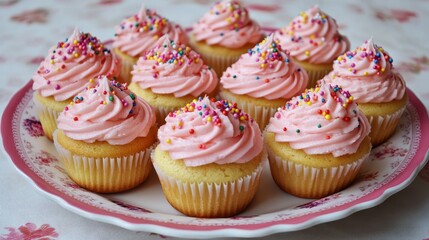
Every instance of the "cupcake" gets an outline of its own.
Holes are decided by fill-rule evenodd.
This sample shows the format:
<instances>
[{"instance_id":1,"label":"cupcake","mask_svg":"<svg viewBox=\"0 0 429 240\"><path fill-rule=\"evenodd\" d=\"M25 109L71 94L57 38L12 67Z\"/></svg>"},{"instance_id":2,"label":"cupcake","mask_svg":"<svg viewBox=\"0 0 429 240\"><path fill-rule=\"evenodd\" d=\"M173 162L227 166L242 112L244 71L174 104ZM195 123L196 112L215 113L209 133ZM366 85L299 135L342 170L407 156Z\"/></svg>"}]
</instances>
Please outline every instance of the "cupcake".
<instances>
[{"instance_id":1,"label":"cupcake","mask_svg":"<svg viewBox=\"0 0 429 240\"><path fill-rule=\"evenodd\" d=\"M370 135L372 144L375 146L384 142L393 135L408 102L408 97L406 91L406 85L401 74L394 69L392 64L393 60L389 54L382 48L374 44L371 38L361 46L356 49L338 57L333 66L333 71L326 76L324 80L334 85L340 85L345 89L351 93L360 110L366 115L371 125L371 131Z\"/></svg>"},{"instance_id":2,"label":"cupcake","mask_svg":"<svg viewBox=\"0 0 429 240\"><path fill-rule=\"evenodd\" d=\"M153 152L152 161L160 181L165 197L174 208L186 215L197 217L228 217L238 214L248 206L255 194L258 187L262 168L263 150L261 133L257 124L252 121L250 117L239 109L237 105L224 100L220 101L210 100L205 97L192 102L180 110L171 113L166 119L166 124L160 127L158 134L159 144Z\"/></svg>"},{"instance_id":3,"label":"cupcake","mask_svg":"<svg viewBox=\"0 0 429 240\"><path fill-rule=\"evenodd\" d=\"M350 49L350 43L347 37L341 35L338 31L338 25L334 19L320 10L317 5L304 12L295 18L284 28L275 32L275 39L279 40L282 47L290 51L291 57L302 67L306 70L309 76L309 83L308 87L313 87L316 83L316 81L322 78L331 71L333 62L337 57Z\"/></svg>"},{"instance_id":4,"label":"cupcake","mask_svg":"<svg viewBox=\"0 0 429 240\"><path fill-rule=\"evenodd\" d=\"M221 78L221 89L218 95L223 99L235 102L259 124L260 130L264 128L278 108L284 106L286 102L294 96L298 95L304 91L308 83L308 78L307 73L291 60L287 52L285 52L277 42L273 40L272 34L246 53L242 55L240 59L225 71Z\"/></svg>"},{"instance_id":5,"label":"cupcake","mask_svg":"<svg viewBox=\"0 0 429 240\"><path fill-rule=\"evenodd\" d=\"M370 139L368 135L370 131L370 125L364 114L359 110L350 93L337 86L332 86L321 81L320 86L306 90L303 94L292 99L271 118L265 133L265 140L272 177L280 188L289 193L299 197L308 198L321 198L347 187L355 178L362 164L370 153L371 149Z\"/></svg>"},{"instance_id":6,"label":"cupcake","mask_svg":"<svg viewBox=\"0 0 429 240\"><path fill-rule=\"evenodd\" d=\"M152 49L139 59L132 72L132 80L129 88L155 108L159 125L162 125L167 114L184 106L199 96L209 95L214 96L218 82L218 78L215 72L210 67L206 66L198 54L190 48L183 44L179 44L169 39L168 35L163 35Z\"/></svg>"},{"instance_id":7,"label":"cupcake","mask_svg":"<svg viewBox=\"0 0 429 240\"><path fill-rule=\"evenodd\" d=\"M190 35L190 44L192 48L202 55L207 65L212 66L220 77L223 71L240 57L244 53L250 48L262 40L264 36L259 25L254 21L250 17L247 9L242 6L238 1L230 0L223 0L215 4L208 13L205 14L197 23L193 25L193 29Z\"/></svg>"},{"instance_id":8,"label":"cupcake","mask_svg":"<svg viewBox=\"0 0 429 240\"><path fill-rule=\"evenodd\" d=\"M60 159L71 179L80 186L91 191L103 193L111 193L123 191L136 187L147 178L151 170L150 154L156 141L155 115L149 104L138 98L123 85L115 81L110 81L105 76L95 81L90 81L86 86L85 90L75 96L73 101L61 112L58 118L58 128L54 133L54 144Z\"/></svg>"},{"instance_id":9,"label":"cupcake","mask_svg":"<svg viewBox=\"0 0 429 240\"><path fill-rule=\"evenodd\" d=\"M106 48L100 40L88 33L81 32L76 28L71 36L63 42L60 42L49 50L48 56L42 61L37 71L33 76L34 101L45 135L52 140L52 134L57 127L56 120L59 114L67 104L71 102L76 94L83 90L89 79L94 78L100 75L106 75L113 78L118 77L120 70L120 60Z\"/></svg>"},{"instance_id":10,"label":"cupcake","mask_svg":"<svg viewBox=\"0 0 429 240\"><path fill-rule=\"evenodd\" d=\"M168 34L169 38L178 43L188 44L188 38L186 34L179 25L174 23L159 15L154 10L146 9L143 5L137 14L129 18L125 19L116 27L116 31L113 43L113 50L123 61L121 75L128 83L130 81L131 77L130 73L134 65L138 60L139 57L144 55L146 51L150 50L162 35Z\"/></svg>"}]
</instances>

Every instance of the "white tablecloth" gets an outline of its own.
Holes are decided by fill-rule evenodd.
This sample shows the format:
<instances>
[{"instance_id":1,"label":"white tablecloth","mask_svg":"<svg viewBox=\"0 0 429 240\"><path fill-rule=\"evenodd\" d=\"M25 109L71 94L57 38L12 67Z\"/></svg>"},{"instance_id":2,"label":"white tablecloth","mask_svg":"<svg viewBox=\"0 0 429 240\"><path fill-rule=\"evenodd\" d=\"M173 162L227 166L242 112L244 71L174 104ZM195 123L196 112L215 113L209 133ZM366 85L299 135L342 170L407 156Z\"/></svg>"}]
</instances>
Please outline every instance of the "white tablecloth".
<instances>
[{"instance_id":1,"label":"white tablecloth","mask_svg":"<svg viewBox=\"0 0 429 240\"><path fill-rule=\"evenodd\" d=\"M27 83L50 47L69 36L75 26L84 31L89 32L103 40L112 39L115 27L122 19L135 13L142 6L140 1L105 0L79 1L55 0L38 1L10 0L0 0L0 111L2 112L12 96ZM429 2L421 0L403 1L398 0L394 1L292 1L267 0L263 1L245 1L252 16L263 26L278 28L284 26L301 11L305 10L317 3L326 12L337 19L342 32L349 37L353 48L357 47L365 40L372 36L375 42L384 47L395 60L394 64L404 76L408 86L429 109L429 86L427 81L429 72L429 46L427 42L429 35L427 29L429 22ZM40 239L44 237L51 239L160 239L166 236L142 232L135 232L111 225L90 220L68 211L51 200L34 188L15 168L2 146L0 153L0 239ZM429 166L426 166L412 184L376 207L361 211L343 219L318 225L301 231L271 235L271 239L420 239L429 239ZM166 1L145 1L146 7L155 9L162 15L184 26L189 26L205 13L212 4L202 0L170 0Z\"/></svg>"}]
</instances>

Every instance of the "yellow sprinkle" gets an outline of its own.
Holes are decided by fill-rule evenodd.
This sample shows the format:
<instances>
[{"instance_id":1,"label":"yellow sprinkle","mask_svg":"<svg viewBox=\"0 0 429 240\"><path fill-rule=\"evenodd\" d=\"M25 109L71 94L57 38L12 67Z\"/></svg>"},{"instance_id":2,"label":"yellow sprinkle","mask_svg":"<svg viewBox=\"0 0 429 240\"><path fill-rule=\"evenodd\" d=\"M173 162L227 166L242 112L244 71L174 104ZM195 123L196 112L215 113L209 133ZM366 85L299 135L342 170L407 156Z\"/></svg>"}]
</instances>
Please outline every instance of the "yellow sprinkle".
<instances>
[{"instance_id":1,"label":"yellow sprinkle","mask_svg":"<svg viewBox=\"0 0 429 240\"><path fill-rule=\"evenodd\" d=\"M385 68L383 68L382 67L381 72L385 72Z\"/></svg>"},{"instance_id":2,"label":"yellow sprinkle","mask_svg":"<svg viewBox=\"0 0 429 240\"><path fill-rule=\"evenodd\" d=\"M244 121L245 119L244 115L243 117L242 115L240 118L241 121Z\"/></svg>"},{"instance_id":3,"label":"yellow sprinkle","mask_svg":"<svg viewBox=\"0 0 429 240\"><path fill-rule=\"evenodd\" d=\"M347 108L348 104L344 103L342 106L345 108Z\"/></svg>"},{"instance_id":4,"label":"yellow sprinkle","mask_svg":"<svg viewBox=\"0 0 429 240\"><path fill-rule=\"evenodd\" d=\"M343 60L342 56L340 56L336 59L339 61L342 61Z\"/></svg>"},{"instance_id":5,"label":"yellow sprinkle","mask_svg":"<svg viewBox=\"0 0 429 240\"><path fill-rule=\"evenodd\" d=\"M308 56L310 55L310 52L309 51L305 51L305 55Z\"/></svg>"},{"instance_id":6,"label":"yellow sprinkle","mask_svg":"<svg viewBox=\"0 0 429 240\"><path fill-rule=\"evenodd\" d=\"M311 39L315 39L315 35L311 35L310 38Z\"/></svg>"},{"instance_id":7,"label":"yellow sprinkle","mask_svg":"<svg viewBox=\"0 0 429 240\"><path fill-rule=\"evenodd\" d=\"M78 44L78 40L74 40L73 42L75 46L76 45Z\"/></svg>"},{"instance_id":8,"label":"yellow sprinkle","mask_svg":"<svg viewBox=\"0 0 429 240\"><path fill-rule=\"evenodd\" d=\"M193 102L196 103L197 101L197 99L194 99Z\"/></svg>"},{"instance_id":9,"label":"yellow sprinkle","mask_svg":"<svg viewBox=\"0 0 429 240\"><path fill-rule=\"evenodd\" d=\"M177 59L175 59L173 63L176 64L177 64Z\"/></svg>"},{"instance_id":10,"label":"yellow sprinkle","mask_svg":"<svg viewBox=\"0 0 429 240\"><path fill-rule=\"evenodd\" d=\"M367 76L368 74L369 73L365 71L364 74L364 76Z\"/></svg>"},{"instance_id":11,"label":"yellow sprinkle","mask_svg":"<svg viewBox=\"0 0 429 240\"><path fill-rule=\"evenodd\" d=\"M107 102L105 101L102 102L104 103L102 104L107 105Z\"/></svg>"},{"instance_id":12,"label":"yellow sprinkle","mask_svg":"<svg viewBox=\"0 0 429 240\"><path fill-rule=\"evenodd\" d=\"M322 115L326 117L326 112L322 112Z\"/></svg>"},{"instance_id":13,"label":"yellow sprinkle","mask_svg":"<svg viewBox=\"0 0 429 240\"><path fill-rule=\"evenodd\" d=\"M93 83L94 79L93 80L92 78L88 80L90 81L88 82Z\"/></svg>"},{"instance_id":14,"label":"yellow sprinkle","mask_svg":"<svg viewBox=\"0 0 429 240\"><path fill-rule=\"evenodd\" d=\"M80 54L76 53L74 55L75 58L79 57L79 55Z\"/></svg>"},{"instance_id":15,"label":"yellow sprinkle","mask_svg":"<svg viewBox=\"0 0 429 240\"><path fill-rule=\"evenodd\" d=\"M260 66L261 68L265 68L265 64L261 64Z\"/></svg>"},{"instance_id":16,"label":"yellow sprinkle","mask_svg":"<svg viewBox=\"0 0 429 240\"><path fill-rule=\"evenodd\" d=\"M317 94L320 90L320 88L318 86L316 89L315 87L315 91Z\"/></svg>"},{"instance_id":17,"label":"yellow sprinkle","mask_svg":"<svg viewBox=\"0 0 429 240\"><path fill-rule=\"evenodd\" d=\"M350 96L349 99L351 101L355 100L354 99L353 96Z\"/></svg>"},{"instance_id":18,"label":"yellow sprinkle","mask_svg":"<svg viewBox=\"0 0 429 240\"><path fill-rule=\"evenodd\" d=\"M312 104L312 103L313 102L309 101L305 103L309 106L313 105Z\"/></svg>"},{"instance_id":19,"label":"yellow sprinkle","mask_svg":"<svg viewBox=\"0 0 429 240\"><path fill-rule=\"evenodd\" d=\"M211 122L212 121L212 117L210 116L208 116L207 119L208 122Z\"/></svg>"},{"instance_id":20,"label":"yellow sprinkle","mask_svg":"<svg viewBox=\"0 0 429 240\"><path fill-rule=\"evenodd\" d=\"M348 71L352 72L353 69L352 68L348 68Z\"/></svg>"},{"instance_id":21,"label":"yellow sprinkle","mask_svg":"<svg viewBox=\"0 0 429 240\"><path fill-rule=\"evenodd\" d=\"M331 119L331 115L327 114L326 113L325 118L326 120L330 120Z\"/></svg>"},{"instance_id":22,"label":"yellow sprinkle","mask_svg":"<svg viewBox=\"0 0 429 240\"><path fill-rule=\"evenodd\" d=\"M171 139L169 138L167 138L166 141L167 144L170 144L171 143Z\"/></svg>"},{"instance_id":23,"label":"yellow sprinkle","mask_svg":"<svg viewBox=\"0 0 429 240\"><path fill-rule=\"evenodd\" d=\"M53 60L50 61L52 65L53 64L56 62Z\"/></svg>"}]
</instances>

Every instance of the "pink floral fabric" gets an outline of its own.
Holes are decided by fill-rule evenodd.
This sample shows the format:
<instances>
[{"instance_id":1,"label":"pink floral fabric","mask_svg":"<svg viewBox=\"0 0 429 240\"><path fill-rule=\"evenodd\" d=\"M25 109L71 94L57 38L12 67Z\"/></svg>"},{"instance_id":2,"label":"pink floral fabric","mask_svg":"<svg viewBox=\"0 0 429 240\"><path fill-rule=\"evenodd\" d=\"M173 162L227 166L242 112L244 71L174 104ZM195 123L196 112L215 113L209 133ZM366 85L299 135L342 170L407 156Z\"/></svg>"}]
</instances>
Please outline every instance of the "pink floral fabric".
<instances>
[{"instance_id":1,"label":"pink floral fabric","mask_svg":"<svg viewBox=\"0 0 429 240\"><path fill-rule=\"evenodd\" d=\"M48 224L43 224L39 227L37 227L37 225L33 223L27 223L23 225L16 228L14 227L8 227L4 228L9 232L0 236L0 240L50 240L57 239L59 236L55 229Z\"/></svg>"}]
</instances>

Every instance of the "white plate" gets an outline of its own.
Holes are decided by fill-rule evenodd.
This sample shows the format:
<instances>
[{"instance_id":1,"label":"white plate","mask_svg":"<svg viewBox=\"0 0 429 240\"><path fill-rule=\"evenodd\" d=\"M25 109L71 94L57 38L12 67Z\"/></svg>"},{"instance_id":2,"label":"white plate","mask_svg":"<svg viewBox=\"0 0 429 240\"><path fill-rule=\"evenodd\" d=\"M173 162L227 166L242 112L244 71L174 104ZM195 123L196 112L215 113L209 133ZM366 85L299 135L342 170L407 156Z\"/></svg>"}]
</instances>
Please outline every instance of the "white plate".
<instances>
[{"instance_id":1,"label":"white plate","mask_svg":"<svg viewBox=\"0 0 429 240\"><path fill-rule=\"evenodd\" d=\"M10 100L2 118L2 136L5 147L17 169L37 188L68 210L93 220L109 223L131 230L152 232L164 235L191 238L224 237L258 237L280 232L293 231L310 227L314 225L343 218L357 211L375 206L405 187L411 182L429 158L425 155L429 146L429 134L428 117L424 106L409 89L410 101L394 136L387 142L373 150L354 184L342 191L321 199L303 199L292 196L279 190L271 178L268 164L265 167L259 191L249 208L239 215L231 218L211 219L203 219L184 216L172 208L165 199L154 171L149 180L134 190L118 194L95 194L82 189L69 179L57 157L53 144L44 136L37 118L32 98L31 81Z\"/></svg>"}]
</instances>

